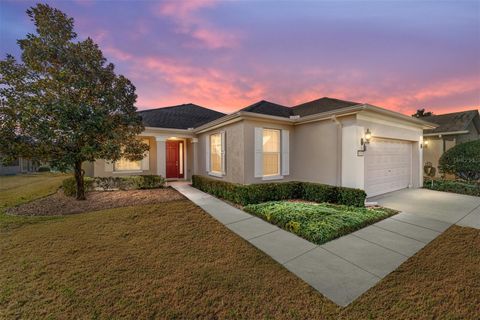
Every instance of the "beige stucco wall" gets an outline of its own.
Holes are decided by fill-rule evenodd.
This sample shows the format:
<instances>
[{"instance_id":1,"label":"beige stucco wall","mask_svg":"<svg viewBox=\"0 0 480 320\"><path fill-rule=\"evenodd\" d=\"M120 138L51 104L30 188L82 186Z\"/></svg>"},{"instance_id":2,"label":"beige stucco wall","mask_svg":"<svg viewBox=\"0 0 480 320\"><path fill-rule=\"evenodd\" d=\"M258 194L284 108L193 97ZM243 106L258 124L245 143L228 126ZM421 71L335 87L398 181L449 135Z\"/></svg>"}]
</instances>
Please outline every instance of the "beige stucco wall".
<instances>
[{"instance_id":1,"label":"beige stucco wall","mask_svg":"<svg viewBox=\"0 0 480 320\"><path fill-rule=\"evenodd\" d=\"M441 137L437 136L433 136L425 137L424 140L428 141L428 145L424 149L424 165L429 161L432 165L432 166L436 168L436 176L440 176L440 174L438 166L439 160L443 153L451 148L457 144L458 135L451 136L443 136Z\"/></svg>"},{"instance_id":2,"label":"beige stucco wall","mask_svg":"<svg viewBox=\"0 0 480 320\"><path fill-rule=\"evenodd\" d=\"M425 137L424 140L429 142L428 143L424 148L423 150L424 154L424 166L427 162L431 162L432 166L436 168L436 172L438 176L438 161L440 157L443 153L443 139L438 137Z\"/></svg>"},{"instance_id":3,"label":"beige stucco wall","mask_svg":"<svg viewBox=\"0 0 480 320\"><path fill-rule=\"evenodd\" d=\"M210 177L214 179L237 183L244 183L244 167L245 163L244 159L244 145L249 143L244 138L244 124L242 120L222 127L220 128L207 131L198 135L198 146L196 174ZM225 131L225 138L226 142L225 151L225 176L221 177L209 176L206 167L206 157L207 139L210 134L221 132L221 131Z\"/></svg>"},{"instance_id":4,"label":"beige stucco wall","mask_svg":"<svg viewBox=\"0 0 480 320\"><path fill-rule=\"evenodd\" d=\"M291 165L291 172L294 173L294 178L301 181L308 181L336 185L340 185L341 163L341 127L339 133L339 125L331 120L322 121L304 124L296 126L294 132L294 141Z\"/></svg>"}]
</instances>

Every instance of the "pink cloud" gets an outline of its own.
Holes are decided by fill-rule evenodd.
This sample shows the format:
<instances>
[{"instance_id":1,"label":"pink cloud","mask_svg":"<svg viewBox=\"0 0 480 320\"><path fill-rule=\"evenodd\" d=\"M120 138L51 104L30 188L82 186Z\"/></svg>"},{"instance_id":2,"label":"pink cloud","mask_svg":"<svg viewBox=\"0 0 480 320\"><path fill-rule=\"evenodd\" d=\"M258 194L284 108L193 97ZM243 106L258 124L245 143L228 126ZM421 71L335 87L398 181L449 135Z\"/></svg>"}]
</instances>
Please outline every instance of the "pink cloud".
<instances>
[{"instance_id":1,"label":"pink cloud","mask_svg":"<svg viewBox=\"0 0 480 320\"><path fill-rule=\"evenodd\" d=\"M111 46L104 46L102 50L106 55L111 57L116 60L124 61L131 60L133 57L133 55L115 47Z\"/></svg>"},{"instance_id":2,"label":"pink cloud","mask_svg":"<svg viewBox=\"0 0 480 320\"><path fill-rule=\"evenodd\" d=\"M199 11L203 9L213 7L219 1L213 0L190 0L188 1L169 1L162 3L154 10L157 15L170 18L176 25L176 32L190 37L195 41L192 43L186 43L186 47L198 46L200 44L210 49L231 48L238 46L239 36L233 33L220 30L207 21L200 16Z\"/></svg>"}]
</instances>

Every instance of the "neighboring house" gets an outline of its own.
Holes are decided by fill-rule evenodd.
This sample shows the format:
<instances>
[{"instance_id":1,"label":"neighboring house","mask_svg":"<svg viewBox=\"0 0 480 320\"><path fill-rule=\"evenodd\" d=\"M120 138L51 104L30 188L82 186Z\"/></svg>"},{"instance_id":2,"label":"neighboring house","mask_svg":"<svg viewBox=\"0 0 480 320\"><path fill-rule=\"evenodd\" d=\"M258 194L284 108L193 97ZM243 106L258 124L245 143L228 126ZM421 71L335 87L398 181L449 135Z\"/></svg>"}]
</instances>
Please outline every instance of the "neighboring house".
<instances>
[{"instance_id":1,"label":"neighboring house","mask_svg":"<svg viewBox=\"0 0 480 320\"><path fill-rule=\"evenodd\" d=\"M439 174L438 169L438 161L443 153L455 145L465 142L480 139L480 116L478 110L468 110L470 111L465 111L440 115L434 115L420 118L421 119L438 125L437 128L424 130L424 139L425 143L424 154L424 163L430 162L433 167L437 168L436 173Z\"/></svg>"},{"instance_id":2,"label":"neighboring house","mask_svg":"<svg viewBox=\"0 0 480 320\"><path fill-rule=\"evenodd\" d=\"M19 158L14 161L8 165L4 165L0 164L0 175L12 175L22 173L36 172L38 169L38 164L33 161L29 159L21 158Z\"/></svg>"},{"instance_id":3,"label":"neighboring house","mask_svg":"<svg viewBox=\"0 0 480 320\"><path fill-rule=\"evenodd\" d=\"M148 110L139 112L145 124L145 130L140 136L151 145L143 161L132 161L122 160L112 164L101 159L85 165L86 173L92 176L117 176L135 174L158 174L170 179L190 179L193 174L202 175L225 181L244 184L278 181L307 181L365 189L368 197L408 187L421 187L423 167L422 150L423 129L434 129L435 125L408 116L371 105L328 98L323 98L292 107L288 107L266 101L261 101L231 114L227 115L192 104Z\"/></svg>"}]
</instances>

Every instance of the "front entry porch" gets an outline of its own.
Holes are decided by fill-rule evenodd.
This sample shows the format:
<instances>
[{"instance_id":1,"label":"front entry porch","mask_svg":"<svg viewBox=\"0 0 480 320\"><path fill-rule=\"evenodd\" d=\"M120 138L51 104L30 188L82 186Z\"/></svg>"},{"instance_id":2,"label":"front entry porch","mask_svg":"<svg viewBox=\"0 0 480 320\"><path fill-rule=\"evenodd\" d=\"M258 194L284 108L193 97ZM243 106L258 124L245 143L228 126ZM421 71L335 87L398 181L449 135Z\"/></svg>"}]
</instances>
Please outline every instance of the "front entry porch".
<instances>
[{"instance_id":1,"label":"front entry porch","mask_svg":"<svg viewBox=\"0 0 480 320\"><path fill-rule=\"evenodd\" d=\"M174 180L189 180L195 171L195 157L197 153L197 139L186 135L175 134L175 136L159 135L154 136L156 143L155 153L157 174L162 176L171 181Z\"/></svg>"}]
</instances>

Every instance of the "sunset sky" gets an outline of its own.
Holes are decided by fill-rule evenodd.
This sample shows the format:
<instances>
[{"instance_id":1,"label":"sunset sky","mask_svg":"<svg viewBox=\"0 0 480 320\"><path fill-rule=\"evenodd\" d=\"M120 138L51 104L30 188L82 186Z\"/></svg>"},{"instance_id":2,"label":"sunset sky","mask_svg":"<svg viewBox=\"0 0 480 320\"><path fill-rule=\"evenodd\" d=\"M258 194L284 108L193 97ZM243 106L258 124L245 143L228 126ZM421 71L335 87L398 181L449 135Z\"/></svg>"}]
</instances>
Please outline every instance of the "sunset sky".
<instances>
[{"instance_id":1,"label":"sunset sky","mask_svg":"<svg viewBox=\"0 0 480 320\"><path fill-rule=\"evenodd\" d=\"M256 1L174 0L164 1L48 1L49 4L62 10L75 19L76 29L81 39L89 36L99 44L108 60L115 64L117 72L126 75L137 88L139 110L191 102L228 113L263 99L289 106L325 96L373 104L408 114L419 108L425 108L438 114L480 107L480 1L278 1L268 0ZM0 53L3 59L7 52L19 56L16 40L35 30L24 11L36 2L0 0Z\"/></svg>"}]
</instances>

